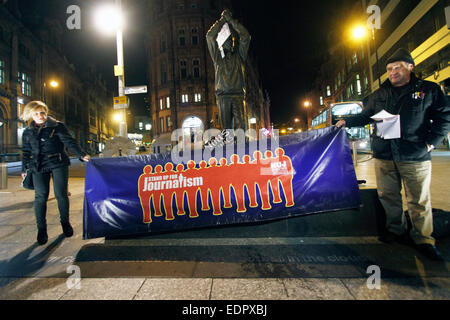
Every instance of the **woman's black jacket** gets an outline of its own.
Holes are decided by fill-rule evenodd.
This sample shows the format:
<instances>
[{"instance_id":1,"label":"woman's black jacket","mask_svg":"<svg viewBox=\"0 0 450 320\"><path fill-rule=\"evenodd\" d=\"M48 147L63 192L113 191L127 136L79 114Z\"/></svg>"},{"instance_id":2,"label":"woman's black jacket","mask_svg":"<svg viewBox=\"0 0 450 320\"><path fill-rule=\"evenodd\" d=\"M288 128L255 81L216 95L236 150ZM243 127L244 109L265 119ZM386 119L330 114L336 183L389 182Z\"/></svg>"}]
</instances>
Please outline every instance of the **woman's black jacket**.
<instances>
[{"instance_id":1,"label":"woman's black jacket","mask_svg":"<svg viewBox=\"0 0 450 320\"><path fill-rule=\"evenodd\" d=\"M88 154L83 151L76 141L69 133L65 125L51 117L48 117L46 123L41 127L36 126L33 121L24 131L22 136L23 146L22 173L29 169L35 172L49 172L53 169L65 166L70 166L70 160L64 148L64 147L81 159Z\"/></svg>"}]
</instances>

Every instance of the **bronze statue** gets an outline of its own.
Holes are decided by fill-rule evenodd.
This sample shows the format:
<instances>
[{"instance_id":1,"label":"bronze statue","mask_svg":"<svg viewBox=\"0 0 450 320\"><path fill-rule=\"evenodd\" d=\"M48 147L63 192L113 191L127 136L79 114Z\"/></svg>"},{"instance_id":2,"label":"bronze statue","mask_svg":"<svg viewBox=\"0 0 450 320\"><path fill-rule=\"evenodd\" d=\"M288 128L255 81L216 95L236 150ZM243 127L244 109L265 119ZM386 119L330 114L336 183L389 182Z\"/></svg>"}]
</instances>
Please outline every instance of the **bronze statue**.
<instances>
[{"instance_id":1,"label":"bronze statue","mask_svg":"<svg viewBox=\"0 0 450 320\"><path fill-rule=\"evenodd\" d=\"M244 99L245 101L245 61L247 58L251 37L248 32L237 20L233 19L230 11L224 10L220 18L210 29L207 34L207 41L210 54L214 63L215 71L215 86L216 98L219 110L219 116L221 124L223 130L230 129L247 129L246 113Z\"/></svg>"}]
</instances>

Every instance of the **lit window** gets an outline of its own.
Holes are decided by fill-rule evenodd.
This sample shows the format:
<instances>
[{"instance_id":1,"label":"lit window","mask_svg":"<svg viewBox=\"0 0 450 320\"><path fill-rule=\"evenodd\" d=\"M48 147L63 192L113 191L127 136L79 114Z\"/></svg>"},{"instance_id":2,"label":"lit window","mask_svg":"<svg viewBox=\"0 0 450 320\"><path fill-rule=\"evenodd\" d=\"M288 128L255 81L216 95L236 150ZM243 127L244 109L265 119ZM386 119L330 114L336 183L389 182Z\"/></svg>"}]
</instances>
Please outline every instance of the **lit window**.
<instances>
[{"instance_id":1,"label":"lit window","mask_svg":"<svg viewBox=\"0 0 450 320\"><path fill-rule=\"evenodd\" d=\"M187 103L188 101L188 95L186 94L182 94L182 103Z\"/></svg>"},{"instance_id":2,"label":"lit window","mask_svg":"<svg viewBox=\"0 0 450 320\"><path fill-rule=\"evenodd\" d=\"M143 130L143 123L141 122L139 122L139 130Z\"/></svg>"},{"instance_id":3,"label":"lit window","mask_svg":"<svg viewBox=\"0 0 450 320\"><path fill-rule=\"evenodd\" d=\"M27 74L19 72L18 75L18 81L21 87L21 92L23 95L30 96L32 95L31 84L31 79Z\"/></svg>"},{"instance_id":4,"label":"lit window","mask_svg":"<svg viewBox=\"0 0 450 320\"><path fill-rule=\"evenodd\" d=\"M323 96L320 96L319 101L320 105L322 106L324 103Z\"/></svg>"},{"instance_id":5,"label":"lit window","mask_svg":"<svg viewBox=\"0 0 450 320\"><path fill-rule=\"evenodd\" d=\"M196 93L194 96L195 103L196 102L201 102L201 94L200 93Z\"/></svg>"},{"instance_id":6,"label":"lit window","mask_svg":"<svg viewBox=\"0 0 450 320\"><path fill-rule=\"evenodd\" d=\"M331 87L328 85L326 88L326 92L328 97L331 96Z\"/></svg>"},{"instance_id":7,"label":"lit window","mask_svg":"<svg viewBox=\"0 0 450 320\"><path fill-rule=\"evenodd\" d=\"M361 83L360 76L358 73L356 76L356 83L357 91L358 95L361 95L362 93L362 88Z\"/></svg>"},{"instance_id":8,"label":"lit window","mask_svg":"<svg viewBox=\"0 0 450 320\"><path fill-rule=\"evenodd\" d=\"M353 64L357 64L358 62L357 54L355 51L353 54Z\"/></svg>"},{"instance_id":9,"label":"lit window","mask_svg":"<svg viewBox=\"0 0 450 320\"><path fill-rule=\"evenodd\" d=\"M160 98L160 110L163 110L164 107L163 102L163 98Z\"/></svg>"},{"instance_id":10,"label":"lit window","mask_svg":"<svg viewBox=\"0 0 450 320\"><path fill-rule=\"evenodd\" d=\"M170 109L171 105L170 107L170 97L166 97L166 108L169 109Z\"/></svg>"}]
</instances>

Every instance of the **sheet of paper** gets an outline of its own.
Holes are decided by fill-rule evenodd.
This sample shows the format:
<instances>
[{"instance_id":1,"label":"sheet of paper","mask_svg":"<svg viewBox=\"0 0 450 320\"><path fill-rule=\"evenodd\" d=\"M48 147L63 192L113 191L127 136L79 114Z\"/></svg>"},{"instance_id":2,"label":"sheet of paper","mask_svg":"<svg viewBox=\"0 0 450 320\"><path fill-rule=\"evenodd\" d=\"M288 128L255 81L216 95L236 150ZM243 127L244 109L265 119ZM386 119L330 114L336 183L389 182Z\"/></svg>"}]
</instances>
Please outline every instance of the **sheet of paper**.
<instances>
[{"instance_id":1,"label":"sheet of paper","mask_svg":"<svg viewBox=\"0 0 450 320\"><path fill-rule=\"evenodd\" d=\"M223 48L222 47L225 42L231 35L231 32L228 23L225 23L222 28L218 35L216 40L218 44L219 48Z\"/></svg>"},{"instance_id":2,"label":"sheet of paper","mask_svg":"<svg viewBox=\"0 0 450 320\"><path fill-rule=\"evenodd\" d=\"M392 119L397 116L390 113L383 109L382 111L371 117L373 120L378 121L382 121Z\"/></svg>"},{"instance_id":3,"label":"sheet of paper","mask_svg":"<svg viewBox=\"0 0 450 320\"><path fill-rule=\"evenodd\" d=\"M393 139L397 139L401 138L401 136L400 115L394 115L393 118L376 123L377 127L377 134L384 139L388 140Z\"/></svg>"}]
</instances>

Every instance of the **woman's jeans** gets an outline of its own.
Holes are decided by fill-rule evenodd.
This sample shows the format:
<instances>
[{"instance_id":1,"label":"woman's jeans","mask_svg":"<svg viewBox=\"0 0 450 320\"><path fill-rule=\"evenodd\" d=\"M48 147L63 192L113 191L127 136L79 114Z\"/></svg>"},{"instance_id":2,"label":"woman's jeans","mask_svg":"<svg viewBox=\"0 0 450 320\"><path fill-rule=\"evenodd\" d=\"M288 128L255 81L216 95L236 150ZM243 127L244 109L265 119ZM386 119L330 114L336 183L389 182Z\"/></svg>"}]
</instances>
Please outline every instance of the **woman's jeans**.
<instances>
[{"instance_id":1,"label":"woman's jeans","mask_svg":"<svg viewBox=\"0 0 450 320\"><path fill-rule=\"evenodd\" d=\"M50 177L53 176L54 193L56 198L60 215L60 220L61 224L65 224L69 223L69 209L68 186L69 167L67 166L54 169L47 173L33 173L33 180L35 191L35 201L34 201L36 221L39 230L46 229L47 226L46 221L47 201L49 196L50 186Z\"/></svg>"}]
</instances>

